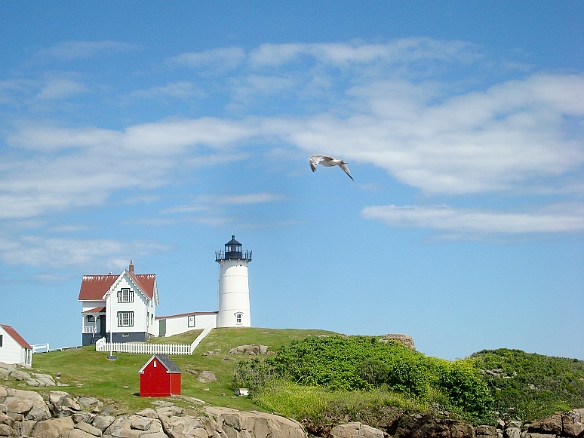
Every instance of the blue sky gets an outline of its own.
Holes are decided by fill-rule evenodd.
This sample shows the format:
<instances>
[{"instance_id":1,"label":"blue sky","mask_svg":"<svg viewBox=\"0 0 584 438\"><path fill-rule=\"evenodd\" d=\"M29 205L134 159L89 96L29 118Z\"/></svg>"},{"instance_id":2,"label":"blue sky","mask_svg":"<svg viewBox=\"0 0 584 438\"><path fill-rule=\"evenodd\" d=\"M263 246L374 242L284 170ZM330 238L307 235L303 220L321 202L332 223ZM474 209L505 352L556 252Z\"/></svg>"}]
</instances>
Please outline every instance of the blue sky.
<instances>
[{"instance_id":1,"label":"blue sky","mask_svg":"<svg viewBox=\"0 0 584 438\"><path fill-rule=\"evenodd\" d=\"M584 5L580 2L409 2L403 1L185 2L55 2L1 2L0 7L0 230L0 323L11 325L32 344L50 343L55 348L81 344L81 319L78 295L82 274L120 273L133 259L137 273L156 273L160 296L159 315L216 310L218 269L213 256L234 235L254 256L249 270L253 326L276 328L321 328L348 334L409 333L422 353L449 359L465 357L478 350L505 347L543 354L584 359L584 171ZM355 182L337 168L309 169L308 157L316 152L346 159Z\"/></svg>"}]
</instances>

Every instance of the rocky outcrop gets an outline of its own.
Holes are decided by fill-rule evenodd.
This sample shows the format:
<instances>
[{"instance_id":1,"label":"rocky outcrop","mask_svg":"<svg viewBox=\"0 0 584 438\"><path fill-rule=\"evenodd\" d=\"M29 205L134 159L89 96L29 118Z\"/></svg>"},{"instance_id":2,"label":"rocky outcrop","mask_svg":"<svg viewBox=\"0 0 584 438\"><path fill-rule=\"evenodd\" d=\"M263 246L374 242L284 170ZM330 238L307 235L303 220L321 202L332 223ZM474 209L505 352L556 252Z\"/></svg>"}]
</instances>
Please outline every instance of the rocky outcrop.
<instances>
[{"instance_id":1,"label":"rocky outcrop","mask_svg":"<svg viewBox=\"0 0 584 438\"><path fill-rule=\"evenodd\" d=\"M384 438L385 435L383 431L361 423L359 422L351 422L349 423L343 424L335 426L330 432L330 438Z\"/></svg>"},{"instance_id":2,"label":"rocky outcrop","mask_svg":"<svg viewBox=\"0 0 584 438\"><path fill-rule=\"evenodd\" d=\"M414 341L412 337L408 335L402 334L386 334L381 340L386 342L390 340L394 340L401 343L415 351Z\"/></svg>"},{"instance_id":3,"label":"rocky outcrop","mask_svg":"<svg viewBox=\"0 0 584 438\"><path fill-rule=\"evenodd\" d=\"M576 409L565 413L556 413L549 417L537 421L527 425L527 438L553 438L554 436L575 437L584 437L584 409Z\"/></svg>"},{"instance_id":4,"label":"rocky outcrop","mask_svg":"<svg viewBox=\"0 0 584 438\"><path fill-rule=\"evenodd\" d=\"M228 438L245 438L249 437L260 438L305 438L308 437L301 424L291 419L272 414L257 412L247 412L221 407L207 407L205 411L210 417L214 419L221 431L223 431Z\"/></svg>"},{"instance_id":5,"label":"rocky outcrop","mask_svg":"<svg viewBox=\"0 0 584 438\"><path fill-rule=\"evenodd\" d=\"M307 434L298 422L278 415L256 412L245 412L219 407L201 407L198 415L189 414L183 409L167 403L156 409L148 408L134 414L113 416L113 408L92 397L83 397L75 398L64 391L51 391L45 399L36 392L13 389L0 386L0 437L69 438L92 438L99 437L138 438L144 435L151 438L307 438Z\"/></svg>"},{"instance_id":6,"label":"rocky outcrop","mask_svg":"<svg viewBox=\"0 0 584 438\"><path fill-rule=\"evenodd\" d=\"M26 367L13 364L7 364L0 362L0 379L21 381L30 386L37 387L47 387L58 386L51 375L28 372L23 370Z\"/></svg>"},{"instance_id":7,"label":"rocky outcrop","mask_svg":"<svg viewBox=\"0 0 584 438\"><path fill-rule=\"evenodd\" d=\"M193 405L188 411L172 404L173 398L153 401L154 408L148 408L133 414L116 414L115 408L92 397L73 397L64 391L51 391L44 397L33 391L28 391L0 386L0 437L67 438L140 438L275 438L308 438L308 434L302 425L294 420L274 414L238 411L230 408L205 406L203 402L193 399ZM578 409L565 413L559 413L532 423L500 420L497 426L473 426L456 420L403 412L386 416L386 424L375 428L361 422L350 422L331 426L325 430L313 431L327 438L385 438L390 436L400 438L584 438L584 409ZM177 395L183 403L186 398Z\"/></svg>"},{"instance_id":8,"label":"rocky outcrop","mask_svg":"<svg viewBox=\"0 0 584 438\"><path fill-rule=\"evenodd\" d=\"M250 355L267 354L268 350L268 346L252 344L243 345L233 348L228 352L231 354L245 354Z\"/></svg>"}]
</instances>

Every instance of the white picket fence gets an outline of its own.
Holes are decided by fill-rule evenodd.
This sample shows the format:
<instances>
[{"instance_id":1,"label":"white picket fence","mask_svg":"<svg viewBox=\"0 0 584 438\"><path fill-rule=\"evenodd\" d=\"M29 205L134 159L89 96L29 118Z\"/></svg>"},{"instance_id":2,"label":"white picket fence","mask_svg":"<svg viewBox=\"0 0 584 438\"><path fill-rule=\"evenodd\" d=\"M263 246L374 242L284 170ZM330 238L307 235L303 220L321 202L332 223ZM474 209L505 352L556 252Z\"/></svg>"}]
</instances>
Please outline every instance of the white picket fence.
<instances>
[{"instance_id":1,"label":"white picket fence","mask_svg":"<svg viewBox=\"0 0 584 438\"><path fill-rule=\"evenodd\" d=\"M214 327L214 325L210 325L203 330L203 331L195 340L192 344L153 344L136 342L120 343L108 343L105 337L100 339L96 343L96 351L101 352L110 352L108 351L118 352L140 354L157 354L180 355L188 355L193 354L193 352L202 340Z\"/></svg>"}]
</instances>

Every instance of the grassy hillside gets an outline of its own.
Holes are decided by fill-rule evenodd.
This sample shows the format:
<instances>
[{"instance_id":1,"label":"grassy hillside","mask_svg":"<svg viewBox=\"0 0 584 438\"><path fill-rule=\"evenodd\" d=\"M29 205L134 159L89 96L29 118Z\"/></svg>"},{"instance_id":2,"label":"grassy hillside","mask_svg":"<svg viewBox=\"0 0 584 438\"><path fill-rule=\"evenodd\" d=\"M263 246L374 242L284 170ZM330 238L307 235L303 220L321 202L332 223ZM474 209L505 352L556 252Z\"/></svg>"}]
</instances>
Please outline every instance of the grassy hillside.
<instances>
[{"instance_id":1,"label":"grassy hillside","mask_svg":"<svg viewBox=\"0 0 584 438\"><path fill-rule=\"evenodd\" d=\"M193 355L172 355L172 359L182 371L182 395L199 399L214 405L221 405L244 410L259 409L246 397L234 397L231 387L236 362L248 358L248 356L229 354L229 350L240 345L251 344L260 344L268 346L270 352L294 340L331 333L321 330L300 330L249 328L223 329L213 329L197 348ZM139 398L139 371L151 355L142 355L118 353L118 360L112 361L106 360L109 353L97 352L93 346L76 349L37 354L33 356L33 372L46 373L60 377L58 381L69 386L61 388L75 396L81 395L94 396L109 400L122 409L133 410L151 406L152 399ZM176 343L192 343L201 331L193 331L176 336L154 339L153 342ZM207 370L215 374L217 381L206 383L198 382L196 373ZM5 382L16 387L16 382ZM208 355L201 355L207 352L213 352Z\"/></svg>"},{"instance_id":2,"label":"grassy hillside","mask_svg":"<svg viewBox=\"0 0 584 438\"><path fill-rule=\"evenodd\" d=\"M426 409L438 405L468 412L468 406L482 407L483 400L489 399L489 411L496 411L501 417L529 419L539 418L555 411L584 407L584 361L551 357L504 349L479 352L464 360L451 362L403 349L374 348L374 357L367 357L363 349L367 343L365 338L355 344L332 340L334 333L321 330L282 330L258 328L214 329L203 341L193 355L176 355L171 358L182 369L182 393L187 399L174 401L185 406L195 406L187 397L199 399L211 404L245 410L265 410L281 412L298 419L308 419L317 412L321 421L340 419L368 420L375 421L375 415L389 406L397 406L408 411ZM153 399L139 397L139 370L151 356L119 353L116 361L107 360L108 353L96 352L94 346L76 349L34 354L32 371L51 374L67 387L59 388L77 396L96 396L114 405L122 411L133 411L152 406ZM251 397L234 397L233 390L235 370L250 369L247 363L257 367L260 372L277 370L277 382L271 380ZM261 344L269 347L268 354L250 361L251 356L230 354L229 349L246 344ZM158 343L191 343L201 331L193 331L176 336L152 340ZM216 381L204 383L196 379L201 371L211 371L217 377ZM1 384L17 387L21 382L7 381ZM331 342L318 342L324 334ZM300 343L309 336L313 341ZM488 389L488 395L481 392L483 387ZM265 368L270 362L275 368ZM42 388L41 392L56 388Z\"/></svg>"}]
</instances>

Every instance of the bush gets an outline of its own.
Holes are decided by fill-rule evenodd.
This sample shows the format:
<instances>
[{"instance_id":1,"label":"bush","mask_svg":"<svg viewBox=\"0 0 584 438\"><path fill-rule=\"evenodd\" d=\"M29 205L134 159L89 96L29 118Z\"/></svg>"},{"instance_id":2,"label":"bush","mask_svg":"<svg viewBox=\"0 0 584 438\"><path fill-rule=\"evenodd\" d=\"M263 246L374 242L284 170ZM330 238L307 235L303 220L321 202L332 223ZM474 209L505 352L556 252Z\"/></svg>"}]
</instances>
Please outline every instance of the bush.
<instances>
[{"instance_id":1,"label":"bush","mask_svg":"<svg viewBox=\"0 0 584 438\"><path fill-rule=\"evenodd\" d=\"M584 361L573 359L553 357L536 354L526 353L520 350L500 349L496 350L484 350L471 356L479 368L484 370L484 378L494 398L494 409L504 417L516 417L521 419L532 420L550 415L558 411L563 411L584 406Z\"/></svg>"},{"instance_id":2,"label":"bush","mask_svg":"<svg viewBox=\"0 0 584 438\"><path fill-rule=\"evenodd\" d=\"M491 401L486 383L472 361L449 362L444 360L427 357L395 341L383 342L374 337L355 337L330 336L308 338L280 348L275 357L261 361L255 360L240 364L236 372L236 384L254 388L257 397L264 404L269 404L268 399L280 397L274 394L273 387L282 385L282 380L301 387L309 387L312 395L316 387L331 393L355 391L359 392L384 390L386 394L400 394L417 405L432 403L457 412L466 417L478 421L487 418Z\"/></svg>"},{"instance_id":3,"label":"bush","mask_svg":"<svg viewBox=\"0 0 584 438\"><path fill-rule=\"evenodd\" d=\"M473 361L464 360L460 360L452 363L444 362L438 369L438 385L446 394L451 404L458 408L468 416L474 420L483 420L487 418L493 403L493 399L486 383Z\"/></svg>"}]
</instances>

